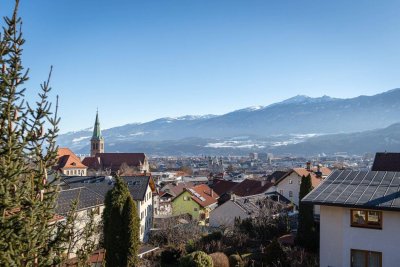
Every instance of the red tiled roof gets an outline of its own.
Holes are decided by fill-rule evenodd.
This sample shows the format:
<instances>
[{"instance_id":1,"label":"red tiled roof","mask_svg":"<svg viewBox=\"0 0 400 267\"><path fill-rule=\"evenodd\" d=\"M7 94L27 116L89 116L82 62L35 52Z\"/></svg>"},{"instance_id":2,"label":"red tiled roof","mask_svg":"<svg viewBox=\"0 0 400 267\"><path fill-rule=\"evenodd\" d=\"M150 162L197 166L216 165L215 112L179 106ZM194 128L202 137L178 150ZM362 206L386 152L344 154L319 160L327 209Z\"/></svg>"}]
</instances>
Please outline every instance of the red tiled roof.
<instances>
[{"instance_id":1,"label":"red tiled roof","mask_svg":"<svg viewBox=\"0 0 400 267\"><path fill-rule=\"evenodd\" d=\"M88 166L89 169L99 169L100 167L100 161L99 163L100 158L92 157L85 157L82 162L84 165Z\"/></svg>"},{"instance_id":2,"label":"red tiled roof","mask_svg":"<svg viewBox=\"0 0 400 267\"><path fill-rule=\"evenodd\" d=\"M104 169L111 169L112 172L115 172L119 170L122 164L126 164L130 167L138 167L145 162L146 157L144 153L97 153L95 157L88 157L83 160L84 163L88 164L88 167L92 169L97 169L101 166Z\"/></svg>"},{"instance_id":3,"label":"red tiled roof","mask_svg":"<svg viewBox=\"0 0 400 267\"><path fill-rule=\"evenodd\" d=\"M200 206L205 207L209 206L216 203L219 197L220 196L216 193L209 187L205 184L202 184L195 186L188 189L186 190L191 193L192 195L192 199L200 205ZM201 196L204 200L202 200L198 197L193 194L192 194L191 189L192 190Z\"/></svg>"},{"instance_id":4,"label":"red tiled roof","mask_svg":"<svg viewBox=\"0 0 400 267\"><path fill-rule=\"evenodd\" d=\"M194 186L195 185L191 182L183 182L179 183L175 184L177 185L169 184L163 187L164 191L165 191L175 197L179 195L183 192L185 188L189 188ZM166 191L167 189L169 192Z\"/></svg>"},{"instance_id":5,"label":"red tiled roof","mask_svg":"<svg viewBox=\"0 0 400 267\"><path fill-rule=\"evenodd\" d=\"M269 189L272 185L273 187L273 183L265 181L246 179L245 180L238 184L234 187L233 186L232 191L235 195L242 196L249 196L263 193Z\"/></svg>"},{"instance_id":6,"label":"red tiled roof","mask_svg":"<svg viewBox=\"0 0 400 267\"><path fill-rule=\"evenodd\" d=\"M59 148L57 158L58 156L58 163L56 169L78 168L87 168L73 152L68 148Z\"/></svg>"},{"instance_id":7,"label":"red tiled roof","mask_svg":"<svg viewBox=\"0 0 400 267\"><path fill-rule=\"evenodd\" d=\"M142 164L144 163L146 157L144 153L97 153L95 157L99 157L103 168L110 168L112 172L113 171L118 171L123 163L126 163L128 166L133 167L138 167Z\"/></svg>"},{"instance_id":8,"label":"red tiled roof","mask_svg":"<svg viewBox=\"0 0 400 267\"><path fill-rule=\"evenodd\" d=\"M307 169L303 168L294 168L293 171L297 173L300 177L310 175L311 177L312 185L314 188L318 186L321 183L322 179L317 177L316 172L317 172L317 168L315 167L310 170L309 172ZM324 177L328 176L332 171L328 168L326 167L322 167L321 166L320 171Z\"/></svg>"},{"instance_id":9,"label":"red tiled roof","mask_svg":"<svg viewBox=\"0 0 400 267\"><path fill-rule=\"evenodd\" d=\"M212 189L220 196L230 191L231 191L232 188L238 184L238 183L221 179L214 179L213 182Z\"/></svg>"}]
</instances>

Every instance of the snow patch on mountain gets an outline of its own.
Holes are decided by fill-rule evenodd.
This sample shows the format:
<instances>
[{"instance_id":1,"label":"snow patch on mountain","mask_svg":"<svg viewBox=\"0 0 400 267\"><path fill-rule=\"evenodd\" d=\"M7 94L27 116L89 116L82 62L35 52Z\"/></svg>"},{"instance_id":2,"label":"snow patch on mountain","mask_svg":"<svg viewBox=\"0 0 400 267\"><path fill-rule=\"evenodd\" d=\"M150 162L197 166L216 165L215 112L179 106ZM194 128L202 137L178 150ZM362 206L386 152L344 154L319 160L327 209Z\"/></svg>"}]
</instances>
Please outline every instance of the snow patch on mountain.
<instances>
[{"instance_id":1,"label":"snow patch on mountain","mask_svg":"<svg viewBox=\"0 0 400 267\"><path fill-rule=\"evenodd\" d=\"M92 136L85 136L81 137L75 138L71 141L74 143L80 142L86 139L88 139Z\"/></svg>"}]
</instances>

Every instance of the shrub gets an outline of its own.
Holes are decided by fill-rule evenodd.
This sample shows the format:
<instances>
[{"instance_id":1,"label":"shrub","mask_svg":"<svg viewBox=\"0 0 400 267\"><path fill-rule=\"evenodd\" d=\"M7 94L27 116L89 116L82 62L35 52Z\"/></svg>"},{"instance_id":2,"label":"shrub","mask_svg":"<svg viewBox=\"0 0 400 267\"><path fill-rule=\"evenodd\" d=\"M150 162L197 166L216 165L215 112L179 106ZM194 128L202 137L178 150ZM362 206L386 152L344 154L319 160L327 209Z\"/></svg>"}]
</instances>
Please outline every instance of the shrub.
<instances>
[{"instance_id":1,"label":"shrub","mask_svg":"<svg viewBox=\"0 0 400 267\"><path fill-rule=\"evenodd\" d=\"M195 251L196 251L197 244L195 240L191 239L186 243L186 251L187 253L191 253Z\"/></svg>"},{"instance_id":2,"label":"shrub","mask_svg":"<svg viewBox=\"0 0 400 267\"><path fill-rule=\"evenodd\" d=\"M244 263L243 260L239 254L234 254L229 256L229 263L230 267L244 267Z\"/></svg>"},{"instance_id":3,"label":"shrub","mask_svg":"<svg viewBox=\"0 0 400 267\"><path fill-rule=\"evenodd\" d=\"M170 246L171 247L167 247L161 254L161 263L166 264L177 264L179 260L185 253L185 251L183 247L182 246L178 247L174 247Z\"/></svg>"},{"instance_id":4,"label":"shrub","mask_svg":"<svg viewBox=\"0 0 400 267\"><path fill-rule=\"evenodd\" d=\"M211 257L205 253L201 251L196 251L181 258L180 261L180 267L213 267L213 262Z\"/></svg>"},{"instance_id":5,"label":"shrub","mask_svg":"<svg viewBox=\"0 0 400 267\"><path fill-rule=\"evenodd\" d=\"M227 256L223 253L219 252L214 253L210 254L210 256L212 259L214 266L215 267L229 267L229 260Z\"/></svg>"},{"instance_id":6,"label":"shrub","mask_svg":"<svg viewBox=\"0 0 400 267\"><path fill-rule=\"evenodd\" d=\"M266 253L266 260L268 264L279 264L285 266L287 266L284 264L287 264L287 256L285 252L278 241L276 240L278 239L274 239L271 243L267 248Z\"/></svg>"}]
</instances>

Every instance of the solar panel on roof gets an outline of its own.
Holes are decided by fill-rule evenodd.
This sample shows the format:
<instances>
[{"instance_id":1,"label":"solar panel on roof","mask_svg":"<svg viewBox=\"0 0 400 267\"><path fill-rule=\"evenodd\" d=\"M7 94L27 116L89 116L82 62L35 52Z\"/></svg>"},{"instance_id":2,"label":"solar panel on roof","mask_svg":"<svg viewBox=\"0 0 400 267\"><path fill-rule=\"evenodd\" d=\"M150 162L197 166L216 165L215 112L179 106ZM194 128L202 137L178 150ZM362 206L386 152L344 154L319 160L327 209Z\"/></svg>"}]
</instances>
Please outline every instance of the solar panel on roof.
<instances>
[{"instance_id":1,"label":"solar panel on roof","mask_svg":"<svg viewBox=\"0 0 400 267\"><path fill-rule=\"evenodd\" d=\"M350 195L351 193L348 188L352 186L351 183L356 180L363 176L365 174L362 172L351 172L346 179L342 182L342 186L336 190L340 191L339 192L339 194L336 194L336 198L334 199L333 200L334 203L337 203L341 201L345 201Z\"/></svg>"},{"instance_id":2,"label":"solar panel on roof","mask_svg":"<svg viewBox=\"0 0 400 267\"><path fill-rule=\"evenodd\" d=\"M375 208L379 207L400 210L400 173L388 172L375 172L369 171L365 172L347 171L334 171L319 187L315 189L302 200L304 203L326 204L343 206L366 207Z\"/></svg>"},{"instance_id":3,"label":"solar panel on roof","mask_svg":"<svg viewBox=\"0 0 400 267\"><path fill-rule=\"evenodd\" d=\"M367 186L367 187L363 193L359 198L356 203L358 204L358 203L362 204L367 202L371 199L375 192L378 188L383 178L386 174L386 172L377 172L373 178Z\"/></svg>"}]
</instances>

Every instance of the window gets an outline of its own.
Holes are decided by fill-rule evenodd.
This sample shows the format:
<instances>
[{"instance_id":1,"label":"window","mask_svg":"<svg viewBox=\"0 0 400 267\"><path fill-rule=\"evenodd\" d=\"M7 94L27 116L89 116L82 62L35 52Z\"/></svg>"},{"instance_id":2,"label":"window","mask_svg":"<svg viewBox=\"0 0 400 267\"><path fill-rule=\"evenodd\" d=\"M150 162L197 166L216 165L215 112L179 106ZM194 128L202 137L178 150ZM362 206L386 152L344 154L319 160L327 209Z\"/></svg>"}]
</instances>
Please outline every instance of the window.
<instances>
[{"instance_id":1,"label":"window","mask_svg":"<svg viewBox=\"0 0 400 267\"><path fill-rule=\"evenodd\" d=\"M293 192L291 191L289 191L289 197L293 197Z\"/></svg>"},{"instance_id":2,"label":"window","mask_svg":"<svg viewBox=\"0 0 400 267\"><path fill-rule=\"evenodd\" d=\"M293 180L290 179L289 182L289 184L293 184Z\"/></svg>"},{"instance_id":3,"label":"window","mask_svg":"<svg viewBox=\"0 0 400 267\"><path fill-rule=\"evenodd\" d=\"M283 190L279 190L279 192L282 196L283 194Z\"/></svg>"},{"instance_id":4,"label":"window","mask_svg":"<svg viewBox=\"0 0 400 267\"><path fill-rule=\"evenodd\" d=\"M189 196L184 196L183 199L185 201L189 201L190 200Z\"/></svg>"},{"instance_id":5,"label":"window","mask_svg":"<svg viewBox=\"0 0 400 267\"><path fill-rule=\"evenodd\" d=\"M366 210L351 210L351 226L354 227L364 227L371 228L382 229L382 212L380 211Z\"/></svg>"},{"instance_id":6,"label":"window","mask_svg":"<svg viewBox=\"0 0 400 267\"><path fill-rule=\"evenodd\" d=\"M380 252L369 251L352 249L351 252L351 267L381 267L382 265L382 253Z\"/></svg>"},{"instance_id":7,"label":"window","mask_svg":"<svg viewBox=\"0 0 400 267\"><path fill-rule=\"evenodd\" d=\"M194 208L194 211L198 211L198 208Z\"/></svg>"}]
</instances>

